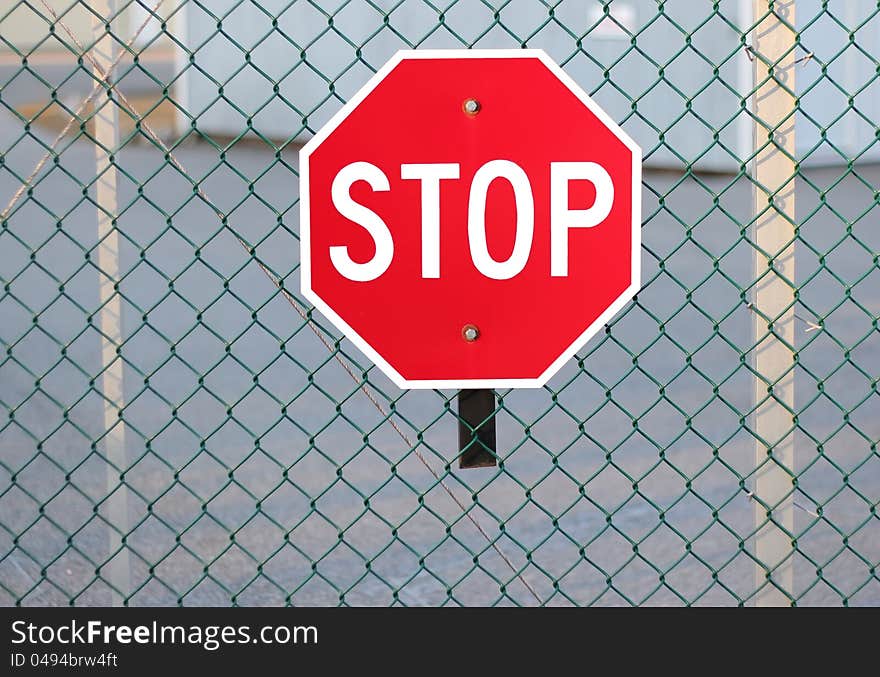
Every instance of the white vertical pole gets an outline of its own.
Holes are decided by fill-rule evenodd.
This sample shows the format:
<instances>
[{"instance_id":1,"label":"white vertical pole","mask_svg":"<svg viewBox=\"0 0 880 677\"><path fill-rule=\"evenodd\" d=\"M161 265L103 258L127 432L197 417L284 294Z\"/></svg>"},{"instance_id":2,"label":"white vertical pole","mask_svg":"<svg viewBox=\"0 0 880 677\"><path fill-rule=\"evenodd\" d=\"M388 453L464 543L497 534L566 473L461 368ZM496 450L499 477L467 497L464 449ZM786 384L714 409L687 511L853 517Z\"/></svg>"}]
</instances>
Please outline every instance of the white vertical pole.
<instances>
[{"instance_id":1,"label":"white vertical pole","mask_svg":"<svg viewBox=\"0 0 880 677\"><path fill-rule=\"evenodd\" d=\"M161 29L159 21L154 18L148 9L136 2L131 2L126 9L127 19L127 29L126 36L134 34L133 45L134 49L142 49L159 34ZM138 30L142 24L146 24L144 28L138 32Z\"/></svg>"},{"instance_id":2,"label":"white vertical pole","mask_svg":"<svg viewBox=\"0 0 880 677\"><path fill-rule=\"evenodd\" d=\"M183 113L190 110L190 85L189 54L183 49L172 42L174 55L174 76L173 95L177 105L175 109L175 134L179 137L187 131L190 125L190 119ZM192 44L190 40L188 20L189 3L184 3L173 16L174 32L178 41L188 47Z\"/></svg>"},{"instance_id":3,"label":"white vertical pole","mask_svg":"<svg viewBox=\"0 0 880 677\"><path fill-rule=\"evenodd\" d=\"M790 27L795 23L795 0L754 0L755 22L766 15L755 28L753 42L756 90L753 103L756 157L754 167L756 220L753 236L757 249L754 256L754 274L758 282L754 293L755 381L756 409L753 423L759 439L756 444L755 512L756 604L760 606L789 605L793 587L793 510L794 438L791 409L794 405L793 351L794 341L794 282L795 154L795 34Z\"/></svg>"},{"instance_id":4,"label":"white vertical pole","mask_svg":"<svg viewBox=\"0 0 880 677\"><path fill-rule=\"evenodd\" d=\"M744 159L750 157L753 151L755 136L754 124L751 114L752 110L751 101L748 100L754 87L755 72L750 51L743 50L736 57L736 68L737 92L746 99L747 111L740 112L736 126L737 154L739 158ZM756 0L738 0L737 5L736 18L737 24L744 33L753 22L753 5ZM751 47L747 37L746 48Z\"/></svg>"},{"instance_id":5,"label":"white vertical pole","mask_svg":"<svg viewBox=\"0 0 880 677\"><path fill-rule=\"evenodd\" d=\"M117 150L119 139L117 105L105 96L98 96L95 102L97 110L94 120L96 163L96 190L98 235L97 264L99 271L99 326L103 336L101 340L103 413L105 435L104 447L107 460L106 483L107 494L106 515L111 524L109 528L109 553L118 552L103 572L103 576L118 592L112 592L113 605L119 606L130 589L129 551L123 546L121 534L128 533L128 491L119 476L128 466L125 445L125 426L118 413L124 407L123 362L116 350L122 343L121 321L121 299L114 287L119 278L119 243L113 220L117 214L117 171L109 156ZM105 23L117 13L116 0L92 0L92 27L95 46L91 49L95 60L94 76L111 84L113 76L111 69L118 52L118 44L108 32Z\"/></svg>"},{"instance_id":6,"label":"white vertical pole","mask_svg":"<svg viewBox=\"0 0 880 677\"><path fill-rule=\"evenodd\" d=\"M857 92L861 87L861 82L858 78L860 59L861 55L854 49L847 49L843 56L845 68L845 91L850 92ZM842 145L848 153L857 153L861 145L859 131L861 124L860 118L854 114L846 115L845 140ZM865 10L854 2L845 3L845 25L854 31L859 23L859 12Z\"/></svg>"}]
</instances>

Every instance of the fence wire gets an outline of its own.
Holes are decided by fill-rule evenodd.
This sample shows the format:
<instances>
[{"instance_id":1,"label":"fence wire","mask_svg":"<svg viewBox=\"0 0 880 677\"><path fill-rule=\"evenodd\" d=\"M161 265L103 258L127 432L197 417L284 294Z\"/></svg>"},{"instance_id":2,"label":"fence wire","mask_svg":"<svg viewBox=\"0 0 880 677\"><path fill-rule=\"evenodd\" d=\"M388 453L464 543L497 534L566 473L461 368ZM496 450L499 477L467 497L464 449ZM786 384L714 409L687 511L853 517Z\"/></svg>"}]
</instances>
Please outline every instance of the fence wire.
<instances>
[{"instance_id":1,"label":"fence wire","mask_svg":"<svg viewBox=\"0 0 880 677\"><path fill-rule=\"evenodd\" d=\"M0 603L10 605L389 605L755 604L772 588L785 604L880 604L880 401L877 390L880 359L880 232L877 227L880 7L867 1L778 3L669 1L431 0L10 0L0 4L0 514ZM544 388L497 392L498 467L459 471L455 391L400 391L299 295L297 150L397 49L542 47L639 142L644 150L642 288L635 299ZM788 465L756 428L755 413L782 380L758 372L754 353L777 329L755 304L756 260L774 259L755 239L756 159L782 126L772 123L765 141L751 100L778 64L760 51L752 30L770 19L794 32L788 57L796 70L793 171L784 184L794 200L794 278L785 281L794 301L793 406L787 406L784 436L792 440L795 461ZM778 502L763 502L755 480L768 464L776 464L791 482ZM774 524L791 544L784 561L764 561L755 537ZM790 526L774 514L786 501L793 507ZM99 196L112 178L115 209ZM523 307L523 322L534 322L540 308ZM107 396L115 373L123 378L116 397ZM112 112L115 138L100 131Z\"/></svg>"}]
</instances>

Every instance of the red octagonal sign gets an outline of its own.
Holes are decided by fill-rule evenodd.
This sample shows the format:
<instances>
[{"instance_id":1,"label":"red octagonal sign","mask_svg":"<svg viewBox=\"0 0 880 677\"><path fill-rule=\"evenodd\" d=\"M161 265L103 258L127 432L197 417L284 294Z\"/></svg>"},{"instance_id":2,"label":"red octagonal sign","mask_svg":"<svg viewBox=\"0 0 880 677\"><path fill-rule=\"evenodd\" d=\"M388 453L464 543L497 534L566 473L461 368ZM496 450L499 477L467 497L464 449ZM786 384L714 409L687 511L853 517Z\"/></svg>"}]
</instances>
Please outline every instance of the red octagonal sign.
<instances>
[{"instance_id":1,"label":"red octagonal sign","mask_svg":"<svg viewBox=\"0 0 880 677\"><path fill-rule=\"evenodd\" d=\"M401 388L465 388L533 387L542 385L617 312L632 298L639 286L641 150L544 52L537 50L422 50L397 53L300 152L302 293Z\"/></svg>"}]
</instances>

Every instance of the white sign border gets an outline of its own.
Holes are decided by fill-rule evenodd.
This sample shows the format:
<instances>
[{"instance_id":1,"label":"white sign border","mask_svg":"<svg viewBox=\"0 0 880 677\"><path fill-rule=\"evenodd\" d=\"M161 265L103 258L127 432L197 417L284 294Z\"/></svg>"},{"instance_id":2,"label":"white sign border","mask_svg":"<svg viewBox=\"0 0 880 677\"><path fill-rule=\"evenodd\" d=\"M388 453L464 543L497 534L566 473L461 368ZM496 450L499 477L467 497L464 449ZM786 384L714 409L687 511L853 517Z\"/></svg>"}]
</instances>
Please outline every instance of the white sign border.
<instances>
[{"instance_id":1,"label":"white sign border","mask_svg":"<svg viewBox=\"0 0 880 677\"><path fill-rule=\"evenodd\" d=\"M541 49L494 49L480 50L458 49L399 50L299 151L300 184L300 265L302 294L324 315L366 356L401 389L490 389L543 387L554 374L635 296L641 285L641 149L580 87L575 81ZM465 59L470 58L537 58L632 152L632 193L631 284L539 377L532 379L515 378L410 380L405 378L374 349L311 288L309 194L309 157L320 145L403 60L416 59Z\"/></svg>"}]
</instances>

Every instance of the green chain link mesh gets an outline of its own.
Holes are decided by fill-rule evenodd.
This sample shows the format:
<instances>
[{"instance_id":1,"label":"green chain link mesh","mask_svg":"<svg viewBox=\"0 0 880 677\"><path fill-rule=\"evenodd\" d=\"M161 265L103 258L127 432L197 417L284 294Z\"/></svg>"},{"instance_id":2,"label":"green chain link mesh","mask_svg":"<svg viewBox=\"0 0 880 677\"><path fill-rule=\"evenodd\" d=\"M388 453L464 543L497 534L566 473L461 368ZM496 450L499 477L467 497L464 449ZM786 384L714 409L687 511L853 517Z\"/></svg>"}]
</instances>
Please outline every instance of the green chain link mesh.
<instances>
[{"instance_id":1,"label":"green chain link mesh","mask_svg":"<svg viewBox=\"0 0 880 677\"><path fill-rule=\"evenodd\" d=\"M99 2L8 0L0 4L0 284L0 603L10 605L91 604L170 605L426 605L751 604L770 568L755 555L755 469L753 317L748 300L755 284L749 102L752 92L749 34L760 17L742 17L742 2L528 0L117 0L118 15L100 18L122 52L110 86L95 75L91 21ZM498 392L498 465L491 469L459 471L455 392L398 390L299 296L297 149L396 49L426 47L542 47L643 145L643 288L632 303L543 389ZM798 143L796 253L795 450L791 604L880 604L880 398L878 167L880 5L870 2L797 2ZM107 452L99 284L109 276L98 264L95 114L118 108L119 147L106 149L117 175L118 276L110 280L123 317L113 363L124 369L124 401L109 402L126 442L120 458ZM523 321L533 321L540 308L523 308Z\"/></svg>"}]
</instances>

